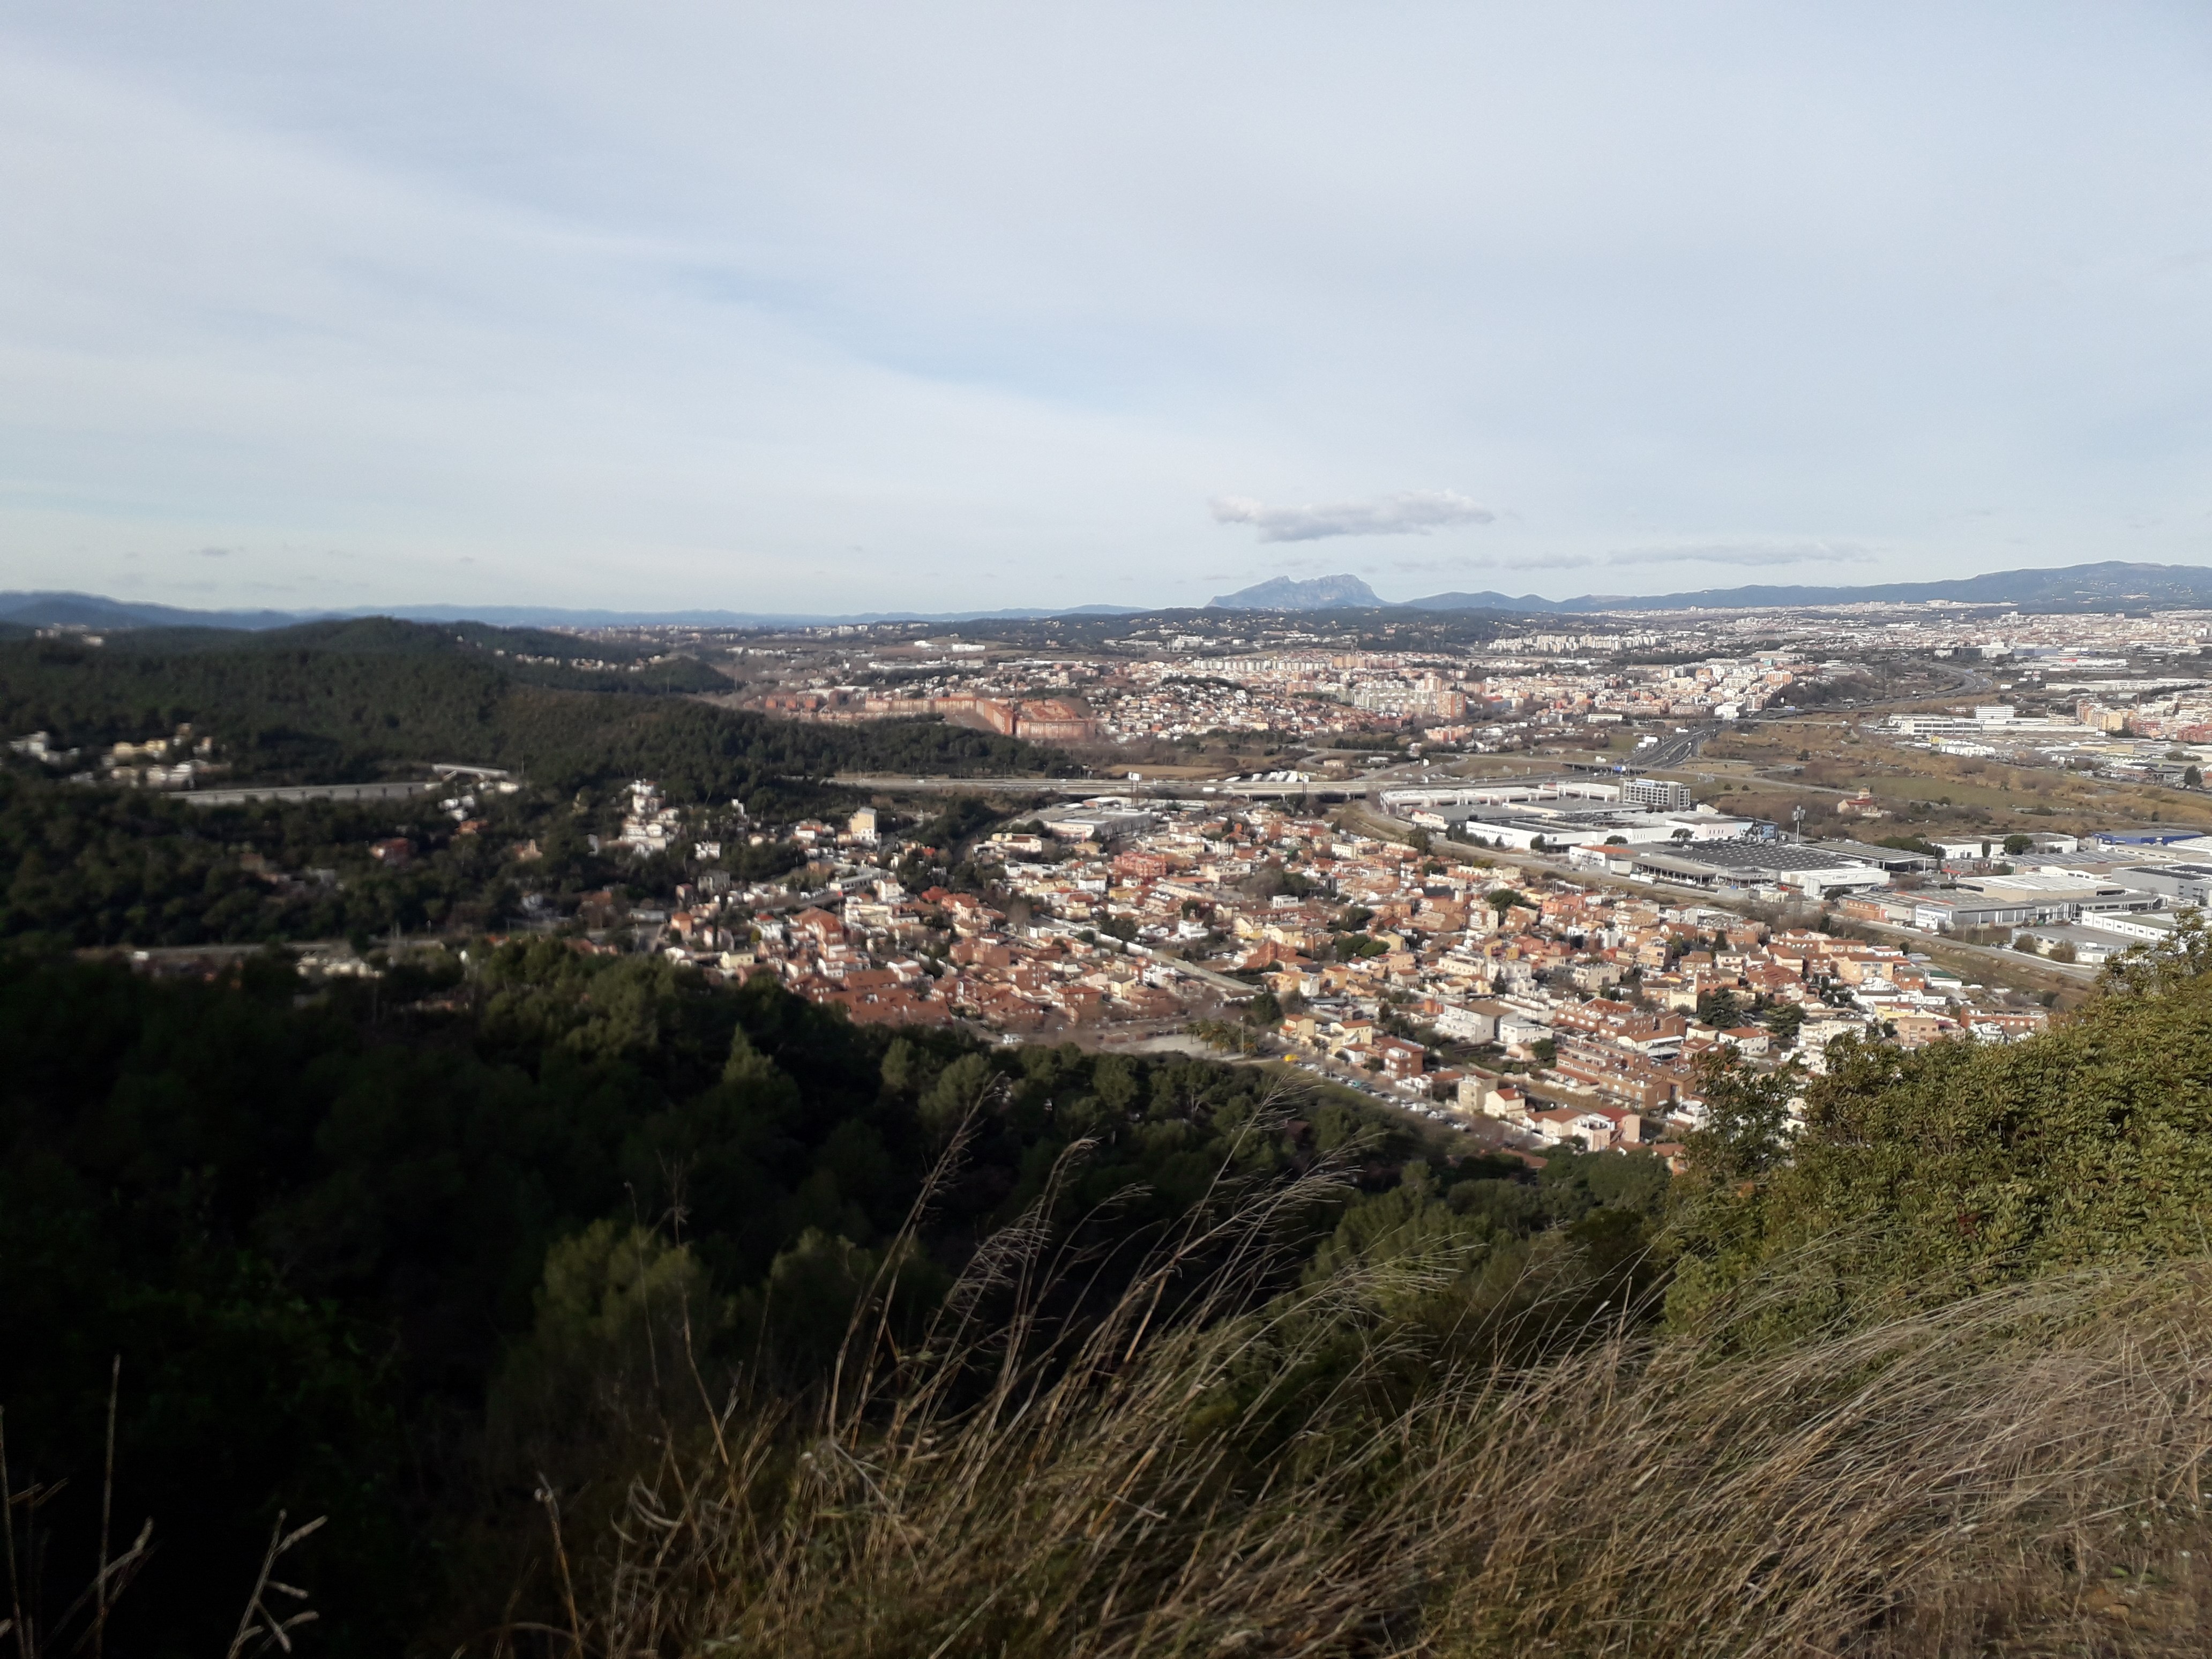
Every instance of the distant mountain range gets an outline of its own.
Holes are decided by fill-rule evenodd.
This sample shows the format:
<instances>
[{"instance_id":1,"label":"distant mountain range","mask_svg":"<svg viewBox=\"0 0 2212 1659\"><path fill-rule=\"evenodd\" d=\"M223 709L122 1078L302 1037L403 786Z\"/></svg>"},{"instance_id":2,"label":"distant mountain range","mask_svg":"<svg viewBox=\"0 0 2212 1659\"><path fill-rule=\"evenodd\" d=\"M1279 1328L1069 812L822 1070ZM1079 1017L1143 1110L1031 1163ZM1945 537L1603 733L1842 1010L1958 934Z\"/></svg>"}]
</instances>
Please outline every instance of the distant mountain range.
<instances>
[{"instance_id":1,"label":"distant mountain range","mask_svg":"<svg viewBox=\"0 0 2212 1659\"><path fill-rule=\"evenodd\" d=\"M1215 609L1305 611L1367 606L1434 611L1493 611L1514 613L1581 613L1700 609L1752 609L1936 601L2072 609L2212 606L2212 568L2110 562L2054 568L2011 570L1950 580L1846 586L1749 586L1657 595L1590 594L1556 600L1533 594L1510 595L1492 591L1444 592L1401 602L1381 601L1359 578L1346 574L1297 581L1280 577L1212 600Z\"/></svg>"},{"instance_id":2,"label":"distant mountain range","mask_svg":"<svg viewBox=\"0 0 2212 1659\"><path fill-rule=\"evenodd\" d=\"M1750 586L1649 596L1590 594L1553 602L1535 595L1510 596L1490 592L1442 593L1404 602L1407 608L1448 611L1485 609L1518 611L1592 612L1697 609L1753 609L1935 601L2044 607L2065 610L2155 606L2185 609L2212 605L2212 568L2107 562L2054 568L2012 570L1948 580L1851 586Z\"/></svg>"},{"instance_id":3,"label":"distant mountain range","mask_svg":"<svg viewBox=\"0 0 2212 1659\"><path fill-rule=\"evenodd\" d=\"M1384 601L1358 576L1341 574L1301 580L1280 576L1210 600L1210 611L1291 612L1354 610L1482 611L1522 615L1834 606L1856 604L1942 601L2056 611L2212 608L2212 568L2106 562L2054 568L2012 570L1948 580L1849 586L1751 586L1656 595L1584 595L1563 600L1486 591L1445 592L1401 602ZM403 606L340 611L198 611L70 592L0 592L0 624L21 627L75 626L102 630L174 627L262 629L328 618L380 615L423 622L474 621L499 626L575 628L667 625L736 629L909 622L932 625L984 621L1148 615L1183 608L1104 605L924 613L903 611L839 615L739 612L720 610L625 611L526 606Z\"/></svg>"},{"instance_id":4,"label":"distant mountain range","mask_svg":"<svg viewBox=\"0 0 2212 1659\"><path fill-rule=\"evenodd\" d=\"M193 627L256 630L291 626L313 618L309 614L264 611L198 611L152 604L131 603L75 592L0 592L0 622L27 627L78 627L108 630L143 628Z\"/></svg>"},{"instance_id":5,"label":"distant mountain range","mask_svg":"<svg viewBox=\"0 0 2212 1659\"><path fill-rule=\"evenodd\" d=\"M1209 601L1209 608L1240 611L1295 611L1382 607L1388 603L1379 599L1362 579L1352 574L1340 574L1304 580L1279 576L1231 594L1217 596Z\"/></svg>"},{"instance_id":6,"label":"distant mountain range","mask_svg":"<svg viewBox=\"0 0 2212 1659\"><path fill-rule=\"evenodd\" d=\"M0 623L27 628L63 626L112 631L150 628L187 627L259 630L292 626L306 622L380 615L424 623L472 621L502 627L595 628L665 625L725 628L795 627L868 623L913 622L925 624L1137 614L1139 607L1095 605L1058 610L1026 608L937 613L882 612L857 615L748 613L720 610L625 611L529 606L406 605L306 611L190 610L67 592L0 592Z\"/></svg>"}]
</instances>

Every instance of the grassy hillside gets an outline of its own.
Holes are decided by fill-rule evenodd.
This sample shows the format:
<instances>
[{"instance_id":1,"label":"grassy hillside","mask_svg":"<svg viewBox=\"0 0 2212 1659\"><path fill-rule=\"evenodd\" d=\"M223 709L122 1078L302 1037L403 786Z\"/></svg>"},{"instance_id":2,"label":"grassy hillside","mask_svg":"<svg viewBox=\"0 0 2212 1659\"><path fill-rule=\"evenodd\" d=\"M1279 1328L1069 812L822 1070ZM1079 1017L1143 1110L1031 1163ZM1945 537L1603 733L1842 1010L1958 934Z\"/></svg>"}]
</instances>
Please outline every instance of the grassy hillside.
<instances>
[{"instance_id":1,"label":"grassy hillside","mask_svg":"<svg viewBox=\"0 0 2212 1659\"><path fill-rule=\"evenodd\" d=\"M117 1532L153 1516L161 1548L125 1597L115 1651L202 1652L224 1639L276 1512L331 1517L283 1571L325 1611L308 1651L885 1655L1936 1656L2195 1654L2212 1606L2202 1470L2212 1453L2212 939L2190 933L2172 952L2126 962L2081 1012L2020 1045L1839 1051L1794 1142L1778 1132L1790 1084L1717 1071L1687 1176L1617 1154L1429 1163L1392 1131L1240 1067L860 1030L768 984L720 991L658 960L594 958L549 942L312 994L270 963L227 983L157 984L82 963L0 963L0 1392L14 1485L63 1480L17 1557L58 1610L91 1571L110 1364L118 1353Z\"/></svg>"},{"instance_id":2,"label":"grassy hillside","mask_svg":"<svg viewBox=\"0 0 2212 1659\"><path fill-rule=\"evenodd\" d=\"M1383 1129L1313 1102L1270 1098L1255 1071L859 1031L767 986L719 994L658 963L606 963L542 946L452 971L303 1000L283 974L165 988L98 969L15 966L1 976L0 1372L14 1480L71 1479L39 1515L49 1607L88 1568L110 1356L125 1356L117 1432L119 1532L150 1512L162 1547L121 1604L118 1651L204 1650L222 1638L275 1512L332 1518L284 1567L326 1613L309 1650L802 1655L2186 1655L2212 1615L2201 1469L2212 1450L2212 1261L2188 1216L2206 1134L2189 1115L2212 1083L2212 962L2203 949L2129 970L2069 1025L2020 1046L1859 1058L1814 1091L1814 1125L1791 1152L1771 1140L1771 1094L1717 1077L1722 1121L1684 1180L1621 1156L1431 1168Z\"/></svg>"},{"instance_id":3,"label":"grassy hillside","mask_svg":"<svg viewBox=\"0 0 2212 1659\"><path fill-rule=\"evenodd\" d=\"M0 725L11 735L46 729L66 746L167 734L183 720L216 739L240 776L324 781L369 778L390 765L442 760L528 770L533 780L562 791L644 774L659 777L686 798L742 798L781 779L815 779L848 767L940 772L1040 772L1064 768L1064 757L1007 738L924 722L892 722L861 727L811 727L713 707L682 694L728 686L719 672L686 659L607 672L521 659L554 653L619 656L619 649L535 632L366 619L252 634L162 629L119 635L100 647L66 640L0 641Z\"/></svg>"},{"instance_id":4,"label":"grassy hillside","mask_svg":"<svg viewBox=\"0 0 2212 1659\"><path fill-rule=\"evenodd\" d=\"M639 1423L697 1424L702 1385L798 1403L823 1398L854 1309L908 1345L941 1308L995 1329L1014 1305L997 1285L948 1304L959 1273L1003 1254L1002 1228L1046 1228L1071 1267L1046 1297L1052 1318L1085 1322L1117 1303L1161 1239L1183 1236L1182 1276L1147 1290L1160 1318L1186 1322L1213 1275L1283 1289L1339 1220L1394 1189L1412 1143L1337 1106L1316 1106L1291 1123L1263 1075L1205 1062L1094 1056L1070 1048L986 1051L963 1038L862 1030L765 981L720 991L658 959L593 957L546 942L309 994L277 964L257 964L235 982L148 981L108 967L0 960L0 1385L12 1482L69 1482L40 1511L33 1571L52 1626L91 1569L110 1360L122 1356L115 1508L126 1535L152 1516L160 1550L126 1597L112 1652L221 1651L276 1512L331 1516L327 1534L282 1576L310 1589L325 1618L310 1650L381 1654L454 1645L505 1617L557 1617L530 1493L542 1476L602 1521L640 1450ZM1425 1193L1455 1181L1484 1203L1443 1209L1467 1236L1517 1242L1601 1211L1568 1159L1547 1184L1487 1164L1418 1176ZM1275 1204L1282 1225L1263 1263L1213 1227L1231 1194ZM1356 1144L1360 1188L1311 1183L1307 1172ZM917 1212L929 1170L957 1139L962 1150Z\"/></svg>"},{"instance_id":5,"label":"grassy hillside","mask_svg":"<svg viewBox=\"0 0 2212 1659\"><path fill-rule=\"evenodd\" d=\"M1048 1316L1051 1240L1020 1238L980 1274L1015 1310L1002 1329L942 1328L915 1353L884 1351L848 1395L803 1414L744 1397L707 1440L641 1431L641 1477L605 1521L568 1628L585 1650L753 1650L819 1657L963 1650L1016 1656L1194 1654L1716 1656L2178 1655L2200 1651L2212 1601L2201 1468L2212 1450L2212 1264L2203 1220L2212 1064L2212 951L2197 942L2169 962L2134 964L2072 1023L2021 1046L1860 1054L1812 1090L1813 1126L1793 1148L1773 1134L1782 1091L1741 1077L1713 1079L1719 1116L1650 1251L1606 1211L1547 1240L1569 1249L1508 1254L1413 1177L1345 1218L1291 1293L1216 1274L1185 1322L1160 1322L1145 1282L1073 1340ZM1261 1261L1269 1213L1250 1207L1224 1225Z\"/></svg>"}]
</instances>

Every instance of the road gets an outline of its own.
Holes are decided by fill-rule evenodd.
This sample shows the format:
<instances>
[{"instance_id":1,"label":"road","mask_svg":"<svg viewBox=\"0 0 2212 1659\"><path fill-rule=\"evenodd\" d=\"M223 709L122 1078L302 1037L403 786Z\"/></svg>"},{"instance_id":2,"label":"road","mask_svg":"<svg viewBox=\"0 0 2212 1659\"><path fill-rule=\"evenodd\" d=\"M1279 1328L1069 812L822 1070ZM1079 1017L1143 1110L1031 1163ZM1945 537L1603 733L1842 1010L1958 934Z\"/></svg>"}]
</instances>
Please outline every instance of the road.
<instances>
[{"instance_id":1,"label":"road","mask_svg":"<svg viewBox=\"0 0 2212 1659\"><path fill-rule=\"evenodd\" d=\"M252 787L175 792L179 798L197 805L211 807L262 801L294 802L320 800L349 802L404 799L439 787L440 780L339 784Z\"/></svg>"},{"instance_id":2,"label":"road","mask_svg":"<svg viewBox=\"0 0 2212 1659\"><path fill-rule=\"evenodd\" d=\"M425 763L436 775L428 780L389 780L369 782L292 785L252 785L179 792L180 798L198 805L217 806L261 801L293 802L323 800L350 802L404 799L450 783L457 777L496 781L512 775L505 769L472 763Z\"/></svg>"},{"instance_id":3,"label":"road","mask_svg":"<svg viewBox=\"0 0 2212 1659\"><path fill-rule=\"evenodd\" d=\"M255 943L211 942L191 945L145 946L122 945L83 947L76 955L88 959L118 958L151 963L202 962L221 964L243 961L266 951L276 951L291 957L350 954L351 944L345 939L326 938ZM452 935L424 934L395 938L386 935L370 939L370 950L416 949L434 946L458 949L476 935L457 933Z\"/></svg>"},{"instance_id":4,"label":"road","mask_svg":"<svg viewBox=\"0 0 2212 1659\"><path fill-rule=\"evenodd\" d=\"M1104 775L1079 779L1031 777L955 777L850 773L835 775L827 781L837 786L876 793L972 794L981 793L1051 794L1082 799L1103 796L1173 799L1196 799L1207 794L1251 798L1364 797L1380 786L1373 776L1353 780L1297 782L1229 782L1218 780L1139 779Z\"/></svg>"},{"instance_id":5,"label":"road","mask_svg":"<svg viewBox=\"0 0 2212 1659\"><path fill-rule=\"evenodd\" d=\"M1721 729L1717 723L1697 726L1678 733L1669 732L1650 749L1631 757L1629 763L1646 771L1680 767L1694 759L1701 747Z\"/></svg>"},{"instance_id":6,"label":"road","mask_svg":"<svg viewBox=\"0 0 2212 1659\"><path fill-rule=\"evenodd\" d=\"M878 792L964 793L1051 793L1074 796L1092 796L1119 787L1103 778L985 777L839 773L827 780L836 786Z\"/></svg>"}]
</instances>

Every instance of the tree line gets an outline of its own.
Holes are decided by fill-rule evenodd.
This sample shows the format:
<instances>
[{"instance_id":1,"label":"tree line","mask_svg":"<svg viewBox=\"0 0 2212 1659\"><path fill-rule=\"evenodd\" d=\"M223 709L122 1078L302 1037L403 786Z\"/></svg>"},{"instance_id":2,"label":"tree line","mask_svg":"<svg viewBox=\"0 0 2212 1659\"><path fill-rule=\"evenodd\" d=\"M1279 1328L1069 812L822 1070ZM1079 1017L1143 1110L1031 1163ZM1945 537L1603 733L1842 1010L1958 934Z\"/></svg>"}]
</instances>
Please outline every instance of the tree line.
<instances>
[{"instance_id":1,"label":"tree line","mask_svg":"<svg viewBox=\"0 0 2212 1659\"><path fill-rule=\"evenodd\" d=\"M507 768L562 792L650 775L690 799L743 799L767 806L786 798L789 787L847 769L977 774L1072 770L1065 755L1018 740L923 720L815 726L715 706L684 694L729 688L725 676L688 658L636 673L599 674L495 656L488 643L501 631L474 627L464 638L437 626L370 619L243 635L176 629L121 635L98 647L67 639L0 642L0 723L14 736L44 729L64 749L167 736L182 722L217 743L217 758L240 780L326 782L370 780L397 764L449 761ZM569 641L571 650L599 652L598 642Z\"/></svg>"}]
</instances>

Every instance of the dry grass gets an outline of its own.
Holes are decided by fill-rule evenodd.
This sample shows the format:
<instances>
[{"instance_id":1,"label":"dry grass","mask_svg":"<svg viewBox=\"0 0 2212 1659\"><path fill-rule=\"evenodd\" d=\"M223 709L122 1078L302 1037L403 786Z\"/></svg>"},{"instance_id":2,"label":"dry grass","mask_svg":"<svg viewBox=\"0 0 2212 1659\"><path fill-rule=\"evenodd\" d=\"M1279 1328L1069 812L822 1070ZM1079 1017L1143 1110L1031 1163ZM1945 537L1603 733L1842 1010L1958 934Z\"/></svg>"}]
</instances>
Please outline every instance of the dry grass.
<instances>
[{"instance_id":1,"label":"dry grass","mask_svg":"<svg viewBox=\"0 0 2212 1659\"><path fill-rule=\"evenodd\" d=\"M1417 1389L1402 1387L1409 1358L1515 1351L1500 1341L1412 1346L1376 1310L1453 1274L1450 1261L1352 1271L1298 1300L1256 1296L1282 1223L1316 1194L1299 1188L1216 1206L1161 1249L1103 1320L1076 1331L1040 1316L1054 1287L1083 1271L1036 1222L1003 1235L975 1265L921 1350L895 1354L884 1331L859 1332L836 1395L806 1419L735 1405L666 1439L614 1530L563 1552L557 1581L575 1585L566 1629L539 1633L549 1652L833 1656L1384 1654L1735 1655L2196 1654L2207 1611L2201 1469L2212 1444L2212 1272L2199 1265L2047 1281L1854 1334L1745 1357L1720 1334L1658 1340L1612 1323L1532 1364L1436 1360ZM1291 1418L1260 1421L1286 1404L1254 1379L1305 1376ZM1213 1264L1193 1304L1162 1318L1197 1262ZM1521 1298L1516 1321L1542 1321L1546 1303Z\"/></svg>"},{"instance_id":2,"label":"dry grass","mask_svg":"<svg viewBox=\"0 0 2212 1659\"><path fill-rule=\"evenodd\" d=\"M0 1653L12 1647L17 1659L38 1659L58 1653L105 1655L110 1614L117 1601L147 1563L154 1547L155 1522L145 1519L131 1545L118 1555L112 1551L118 1407L123 1376L120 1354L112 1360L108 1395L97 1554L91 1582L57 1617L42 1621L39 1615L40 1577L52 1540L41 1535L40 1510L66 1486L66 1480L15 1487L8 1465L5 1407L0 1405L0 1552L4 1552L7 1612L0 1616ZM260 1569L227 1652L227 1659L244 1659L273 1647L288 1655L294 1650L293 1633L320 1617L304 1604L308 1592L273 1577L281 1559L326 1524L324 1516L287 1532L281 1510ZM270 1595L283 1599L272 1608Z\"/></svg>"}]
</instances>

